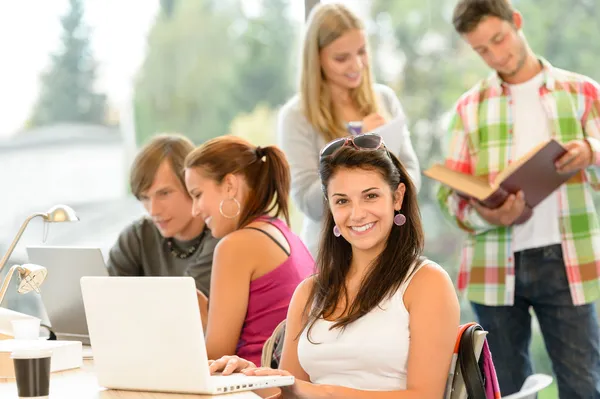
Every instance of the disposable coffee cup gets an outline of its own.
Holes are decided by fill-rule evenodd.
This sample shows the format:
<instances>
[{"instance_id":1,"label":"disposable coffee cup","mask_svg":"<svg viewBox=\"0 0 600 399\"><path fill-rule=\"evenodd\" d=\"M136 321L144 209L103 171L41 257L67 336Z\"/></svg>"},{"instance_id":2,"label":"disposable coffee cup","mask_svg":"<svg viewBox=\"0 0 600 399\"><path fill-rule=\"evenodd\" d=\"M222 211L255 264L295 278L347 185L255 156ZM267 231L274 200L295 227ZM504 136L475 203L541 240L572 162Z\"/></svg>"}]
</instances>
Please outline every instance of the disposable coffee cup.
<instances>
[{"instance_id":1,"label":"disposable coffee cup","mask_svg":"<svg viewBox=\"0 0 600 399\"><path fill-rule=\"evenodd\" d=\"M39 339L40 331L40 324L41 320L37 318L26 318L13 320L11 322L13 330L14 339L23 340L35 340Z\"/></svg>"},{"instance_id":2,"label":"disposable coffee cup","mask_svg":"<svg viewBox=\"0 0 600 399\"><path fill-rule=\"evenodd\" d=\"M19 399L45 399L49 397L51 361L52 351L44 349L25 349L12 352L11 357L13 360Z\"/></svg>"}]
</instances>

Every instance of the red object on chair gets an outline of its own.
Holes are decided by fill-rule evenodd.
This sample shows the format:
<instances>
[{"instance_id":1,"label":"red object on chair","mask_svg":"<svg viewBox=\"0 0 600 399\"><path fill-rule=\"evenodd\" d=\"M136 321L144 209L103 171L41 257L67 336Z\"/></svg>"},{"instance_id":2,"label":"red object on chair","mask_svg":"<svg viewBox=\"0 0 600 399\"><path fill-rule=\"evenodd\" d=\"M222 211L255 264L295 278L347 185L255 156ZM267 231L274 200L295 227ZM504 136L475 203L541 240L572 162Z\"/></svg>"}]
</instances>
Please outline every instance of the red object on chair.
<instances>
[{"instance_id":1,"label":"red object on chair","mask_svg":"<svg viewBox=\"0 0 600 399\"><path fill-rule=\"evenodd\" d=\"M470 322L459 327L444 398L449 399L466 399L468 394L469 399L500 399L500 391L490 351L485 338L486 332L476 322ZM479 356L483 356L481 369L478 362Z\"/></svg>"}]
</instances>

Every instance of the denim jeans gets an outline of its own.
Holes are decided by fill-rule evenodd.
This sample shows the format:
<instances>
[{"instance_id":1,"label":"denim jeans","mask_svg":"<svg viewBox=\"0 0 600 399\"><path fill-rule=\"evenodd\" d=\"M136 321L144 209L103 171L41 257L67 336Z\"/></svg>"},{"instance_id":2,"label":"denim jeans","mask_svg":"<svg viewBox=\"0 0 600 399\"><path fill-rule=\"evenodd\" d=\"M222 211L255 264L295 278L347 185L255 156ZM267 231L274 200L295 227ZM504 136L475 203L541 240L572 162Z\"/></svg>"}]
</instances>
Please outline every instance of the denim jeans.
<instances>
[{"instance_id":1,"label":"denim jeans","mask_svg":"<svg viewBox=\"0 0 600 399\"><path fill-rule=\"evenodd\" d=\"M513 306L488 306L472 303L473 308L482 327L489 331L488 341L496 369L501 391L503 396L519 391L526 378L533 373L529 350L531 338L531 321L530 306L535 312L558 385L560 399L589 399L600 398L600 342L598 322L594 304L576 306L572 303L560 244L545 247L530 249L515 253L515 298Z\"/></svg>"}]
</instances>

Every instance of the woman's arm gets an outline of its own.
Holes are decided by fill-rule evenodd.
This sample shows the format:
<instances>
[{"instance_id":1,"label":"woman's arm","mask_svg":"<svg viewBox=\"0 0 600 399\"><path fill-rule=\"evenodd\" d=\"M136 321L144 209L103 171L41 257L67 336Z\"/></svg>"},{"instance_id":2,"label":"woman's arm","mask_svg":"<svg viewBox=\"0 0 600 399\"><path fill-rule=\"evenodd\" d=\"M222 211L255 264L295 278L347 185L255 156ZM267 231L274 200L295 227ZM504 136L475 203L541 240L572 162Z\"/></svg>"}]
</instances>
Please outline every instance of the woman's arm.
<instances>
[{"instance_id":1,"label":"woman's arm","mask_svg":"<svg viewBox=\"0 0 600 399\"><path fill-rule=\"evenodd\" d=\"M414 276L404 295L404 303L409 313L410 327L410 344L407 371L407 392L415 393L415 397L427 399L441 398L444 392L449 373L450 366L460 321L460 308L458 298L451 280L447 273L438 265L432 262L423 265Z\"/></svg>"},{"instance_id":2,"label":"woman's arm","mask_svg":"<svg viewBox=\"0 0 600 399\"><path fill-rule=\"evenodd\" d=\"M300 364L298 357L298 339L306 320L304 313L304 309L308 300L314 279L313 277L309 277L298 285L290 302L287 315L283 347L279 368L288 372L298 380L309 381L310 377L304 370Z\"/></svg>"},{"instance_id":3,"label":"woman's arm","mask_svg":"<svg viewBox=\"0 0 600 399\"><path fill-rule=\"evenodd\" d=\"M301 330L305 319L303 317L303 310L308 298L312 284L313 278L309 277L301 283L296 289L290 303L286 320L286 328L284 338L284 346L279 370L267 368L257 368L251 361L234 356L224 356L214 361L209 360L210 373L222 372L222 375L228 375L235 372L241 372L248 375L294 375L297 385L302 381L309 381L309 376L302 368L298 361L297 348L298 341L296 337ZM270 399L281 398L281 392L267 397ZM291 397L289 393L287 397Z\"/></svg>"},{"instance_id":4,"label":"woman's arm","mask_svg":"<svg viewBox=\"0 0 600 399\"><path fill-rule=\"evenodd\" d=\"M294 386L282 388L282 398L342 399L438 399L442 397L448 376L454 346L459 324L459 303L452 283L446 272L434 264L427 264L422 266L412 280L404 296L404 302L409 312L410 324L410 343L407 374L407 389L402 391L367 391L329 385L317 385L309 383L306 374L297 361L297 345L293 340L293 332L298 332L298 325L293 322L298 316L294 314L288 315L288 322L291 321L293 331L286 332L281 368L295 370L291 373L297 377ZM255 375L263 375L284 373L278 370L256 369Z\"/></svg>"},{"instance_id":5,"label":"woman's arm","mask_svg":"<svg viewBox=\"0 0 600 399\"><path fill-rule=\"evenodd\" d=\"M287 254L271 239L264 234L252 229L243 228L233 232L220 240L215 249L211 279L210 301L203 296L198 295L203 324L206 324L205 335L208 359L217 359L227 355L234 355L247 314L251 281L276 268L287 258ZM257 226L264 225L261 230L272 231L271 235L275 237L281 236L280 244L289 249L289 245L280 231L268 223L260 222ZM204 321L207 308L208 312L207 322Z\"/></svg>"},{"instance_id":6,"label":"woman's arm","mask_svg":"<svg viewBox=\"0 0 600 399\"><path fill-rule=\"evenodd\" d=\"M292 183L291 188L291 196L295 203L303 214L311 219L316 221L322 218L324 210L324 197L321 187L318 172L320 148L315 147L315 132L309 123L296 106L296 101L292 100L285 105L279 113L277 125L277 142L287 157L290 167Z\"/></svg>"},{"instance_id":7,"label":"woman's arm","mask_svg":"<svg viewBox=\"0 0 600 399\"><path fill-rule=\"evenodd\" d=\"M201 291L197 289L197 293L198 303L200 311L203 330L204 331L206 331L206 329L208 321L208 298Z\"/></svg>"},{"instance_id":8,"label":"woman's arm","mask_svg":"<svg viewBox=\"0 0 600 399\"><path fill-rule=\"evenodd\" d=\"M401 118L404 122L404 128L400 133L400 147L391 149L398 157L406 169L418 193L421 186L421 174L419 161L413 146L410 132L408 128L408 121L400 101L395 93L391 88L384 85L376 85L377 89L381 94L390 117L394 119Z\"/></svg>"},{"instance_id":9,"label":"woman's arm","mask_svg":"<svg viewBox=\"0 0 600 399\"><path fill-rule=\"evenodd\" d=\"M235 232L225 237L216 246L214 254L211 278L210 303L208 307L207 324L205 330L205 336L208 359L217 359L223 356L235 354L243 323L247 312L249 289L253 267L252 261L248 255L247 249L248 243L243 239L244 235ZM205 307L200 304L201 312L206 311ZM203 321L207 319L202 315Z\"/></svg>"},{"instance_id":10,"label":"woman's arm","mask_svg":"<svg viewBox=\"0 0 600 399\"><path fill-rule=\"evenodd\" d=\"M398 157L406 169L414 185L417 192L418 193L421 187L421 173L419 161L416 153L413 147L408 127L405 123L405 127L402 133L402 141L398 153Z\"/></svg>"}]
</instances>

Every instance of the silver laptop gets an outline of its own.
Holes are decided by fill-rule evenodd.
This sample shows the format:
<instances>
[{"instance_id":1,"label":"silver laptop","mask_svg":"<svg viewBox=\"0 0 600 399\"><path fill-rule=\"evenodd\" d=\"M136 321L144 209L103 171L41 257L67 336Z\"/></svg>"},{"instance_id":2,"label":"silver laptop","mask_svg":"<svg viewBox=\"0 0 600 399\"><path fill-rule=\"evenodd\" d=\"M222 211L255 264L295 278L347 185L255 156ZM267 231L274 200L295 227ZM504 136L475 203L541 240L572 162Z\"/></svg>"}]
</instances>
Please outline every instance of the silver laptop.
<instances>
[{"instance_id":1,"label":"silver laptop","mask_svg":"<svg viewBox=\"0 0 600 399\"><path fill-rule=\"evenodd\" d=\"M107 388L129 390L205 394L219 394L290 385L294 384L294 377L284 376L246 376L242 374L210 376L203 331L194 280L190 277L84 277L80 280L94 358L94 366L99 385Z\"/></svg>"},{"instance_id":2,"label":"silver laptop","mask_svg":"<svg viewBox=\"0 0 600 399\"><path fill-rule=\"evenodd\" d=\"M48 274L44 283L40 288L42 300L51 324L52 331L56 334L58 339L81 341L85 344L89 344L88 330L81 292L80 279L84 276L107 276L108 274L101 250L97 248L58 247L54 246L36 247L27 247L28 258L31 263L42 265L47 268Z\"/></svg>"}]
</instances>

